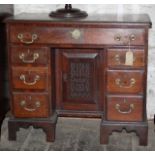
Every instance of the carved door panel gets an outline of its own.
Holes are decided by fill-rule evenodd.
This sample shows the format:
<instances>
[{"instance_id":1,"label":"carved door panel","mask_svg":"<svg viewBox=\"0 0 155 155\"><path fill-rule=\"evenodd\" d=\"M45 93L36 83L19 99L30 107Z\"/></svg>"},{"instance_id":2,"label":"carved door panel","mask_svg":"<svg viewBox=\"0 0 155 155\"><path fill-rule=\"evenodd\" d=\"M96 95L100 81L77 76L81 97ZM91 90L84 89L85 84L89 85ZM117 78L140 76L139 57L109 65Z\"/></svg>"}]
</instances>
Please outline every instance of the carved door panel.
<instances>
[{"instance_id":1,"label":"carved door panel","mask_svg":"<svg viewBox=\"0 0 155 155\"><path fill-rule=\"evenodd\" d=\"M101 104L101 102L100 103L101 98L99 97L104 96L103 91L101 92L100 88L102 87L101 76L103 69L102 70L103 65L100 63L103 63L102 58L102 54L101 50L83 49L62 49L57 51L58 58L59 64L61 69L60 73L61 79L57 78L57 84L59 83L60 85L58 88L58 94L62 94L56 97L60 99L57 100L60 107L64 110L75 110L94 111L98 111L101 109L101 105L103 103L103 99ZM61 100L59 97L61 96Z\"/></svg>"}]
</instances>

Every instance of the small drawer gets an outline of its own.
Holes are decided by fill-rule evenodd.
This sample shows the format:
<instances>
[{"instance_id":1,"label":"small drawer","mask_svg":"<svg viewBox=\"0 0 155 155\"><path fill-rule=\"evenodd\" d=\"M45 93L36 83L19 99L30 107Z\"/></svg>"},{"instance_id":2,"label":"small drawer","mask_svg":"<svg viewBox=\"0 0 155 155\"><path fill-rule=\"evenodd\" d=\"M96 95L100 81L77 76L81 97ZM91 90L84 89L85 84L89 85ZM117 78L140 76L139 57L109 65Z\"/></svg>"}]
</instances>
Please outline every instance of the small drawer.
<instances>
[{"instance_id":1,"label":"small drawer","mask_svg":"<svg viewBox=\"0 0 155 155\"><path fill-rule=\"evenodd\" d=\"M46 44L76 44L105 45L130 45L140 45L144 45L145 43L145 29L141 29L133 28L131 29L107 28L98 27L100 28L94 28L84 27L84 25L80 26L75 26L71 27L71 25L63 27L58 27L54 25L41 24L31 23L32 24L26 23L19 23L17 24L11 24L9 28L10 28L10 36L9 38L11 43L20 43L28 45L33 44L43 43Z\"/></svg>"},{"instance_id":2,"label":"small drawer","mask_svg":"<svg viewBox=\"0 0 155 155\"><path fill-rule=\"evenodd\" d=\"M44 67L12 67L12 77L13 89L15 90L19 89L20 90L26 89L31 90L47 90L48 86L48 69Z\"/></svg>"},{"instance_id":3,"label":"small drawer","mask_svg":"<svg viewBox=\"0 0 155 155\"><path fill-rule=\"evenodd\" d=\"M25 94L13 94L12 103L13 103L12 108L13 106L13 113L15 117L26 118L30 118L45 117L49 117L49 112L50 114L49 108L50 110L49 102L49 96L46 94L27 94L23 93Z\"/></svg>"},{"instance_id":4,"label":"small drawer","mask_svg":"<svg viewBox=\"0 0 155 155\"><path fill-rule=\"evenodd\" d=\"M38 65L36 66L41 65L48 65L49 61L49 49L45 47L37 48L39 47L32 47L34 48L30 47L13 46L10 48L10 52L11 62L13 65Z\"/></svg>"},{"instance_id":5,"label":"small drawer","mask_svg":"<svg viewBox=\"0 0 155 155\"><path fill-rule=\"evenodd\" d=\"M108 49L107 54L108 61L107 62L109 67L114 67L112 68L119 67L144 67L145 63L145 54L144 49L131 49L129 53L129 49Z\"/></svg>"},{"instance_id":6,"label":"small drawer","mask_svg":"<svg viewBox=\"0 0 155 155\"><path fill-rule=\"evenodd\" d=\"M138 96L134 97L135 96L108 96L107 99L107 115L106 113L107 120L114 121L142 121L143 119L143 98Z\"/></svg>"},{"instance_id":7,"label":"small drawer","mask_svg":"<svg viewBox=\"0 0 155 155\"><path fill-rule=\"evenodd\" d=\"M107 89L108 93L139 93L139 94L143 93L144 87L143 89L144 83L144 71L142 70L132 70L128 71L122 70L108 70L107 73Z\"/></svg>"}]
</instances>

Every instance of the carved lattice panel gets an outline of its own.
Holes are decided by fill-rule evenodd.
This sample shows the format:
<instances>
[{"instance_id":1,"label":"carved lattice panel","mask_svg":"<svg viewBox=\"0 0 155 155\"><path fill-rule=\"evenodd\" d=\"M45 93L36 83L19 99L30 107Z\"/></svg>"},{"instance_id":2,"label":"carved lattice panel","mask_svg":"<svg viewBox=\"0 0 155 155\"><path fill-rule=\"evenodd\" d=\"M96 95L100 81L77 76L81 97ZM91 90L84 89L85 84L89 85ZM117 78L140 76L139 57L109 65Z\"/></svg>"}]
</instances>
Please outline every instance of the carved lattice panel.
<instances>
[{"instance_id":1,"label":"carved lattice panel","mask_svg":"<svg viewBox=\"0 0 155 155\"><path fill-rule=\"evenodd\" d=\"M73 104L78 105L91 104L97 104L98 100L98 98L97 93L99 88L98 85L98 73L99 53L94 50L75 50L77 49L71 50L64 50L63 54L62 65L63 69L62 70L62 76L63 80L62 85L62 93L63 101L64 103L69 105Z\"/></svg>"},{"instance_id":2,"label":"carved lattice panel","mask_svg":"<svg viewBox=\"0 0 155 155\"><path fill-rule=\"evenodd\" d=\"M95 66L94 65L93 63L85 62L77 62L71 61L70 64L70 70L68 80L69 83L68 88L68 95L67 95L69 99L77 99L81 98L85 100L90 100L91 97L92 99L92 94L93 96L91 89L93 89L93 83L90 82L93 80L93 76L90 76L94 73L93 72L91 69Z\"/></svg>"}]
</instances>

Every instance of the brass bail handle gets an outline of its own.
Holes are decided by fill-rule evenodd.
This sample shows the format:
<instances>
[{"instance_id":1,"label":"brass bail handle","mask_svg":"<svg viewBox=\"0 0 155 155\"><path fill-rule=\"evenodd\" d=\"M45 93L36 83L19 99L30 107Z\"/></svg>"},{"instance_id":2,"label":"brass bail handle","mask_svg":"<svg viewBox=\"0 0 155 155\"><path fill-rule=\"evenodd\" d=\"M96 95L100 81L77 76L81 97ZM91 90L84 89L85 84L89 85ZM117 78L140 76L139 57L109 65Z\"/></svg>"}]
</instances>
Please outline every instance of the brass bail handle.
<instances>
[{"instance_id":1,"label":"brass bail handle","mask_svg":"<svg viewBox=\"0 0 155 155\"><path fill-rule=\"evenodd\" d=\"M26 54L22 53L19 55L19 59L21 59L23 63L34 63L39 57L39 53L33 53L32 58L31 60L26 60ZM30 52L29 48L27 53L29 54Z\"/></svg>"},{"instance_id":2,"label":"brass bail handle","mask_svg":"<svg viewBox=\"0 0 155 155\"><path fill-rule=\"evenodd\" d=\"M130 79L129 84L128 86L124 85L124 81L122 79L118 78L115 80L115 84L121 88L127 88L127 89L131 88L136 84L136 80L133 78Z\"/></svg>"},{"instance_id":3,"label":"brass bail handle","mask_svg":"<svg viewBox=\"0 0 155 155\"><path fill-rule=\"evenodd\" d=\"M129 107L130 108L126 111L123 111L119 108L121 107L120 104L116 104L115 108L119 113L124 114L130 114L134 109L134 104L130 104Z\"/></svg>"},{"instance_id":4,"label":"brass bail handle","mask_svg":"<svg viewBox=\"0 0 155 155\"><path fill-rule=\"evenodd\" d=\"M136 35L135 34L131 34L129 37L130 42L133 41L137 40L136 39Z\"/></svg>"},{"instance_id":5,"label":"brass bail handle","mask_svg":"<svg viewBox=\"0 0 155 155\"><path fill-rule=\"evenodd\" d=\"M124 114L129 114L133 111L135 107L134 108L134 104L129 104L129 106L128 110L124 111L122 111L120 107L122 106L120 104L116 104L115 107L115 108L119 113ZM124 98L124 104L127 104L127 99Z\"/></svg>"},{"instance_id":6,"label":"brass bail handle","mask_svg":"<svg viewBox=\"0 0 155 155\"><path fill-rule=\"evenodd\" d=\"M121 40L122 42L125 37L127 40L127 41L123 43L125 43L130 44L128 43L136 40L136 36L137 35L133 34L126 36L123 37L121 34L117 34L114 36L114 40L120 42Z\"/></svg>"},{"instance_id":7,"label":"brass bail handle","mask_svg":"<svg viewBox=\"0 0 155 155\"><path fill-rule=\"evenodd\" d=\"M38 38L38 35L36 34L32 34L31 36L31 40L29 41L24 40L24 35L20 33L21 34L18 34L17 38L19 39L21 43L29 45L29 44L33 44L35 40L39 39Z\"/></svg>"},{"instance_id":8,"label":"brass bail handle","mask_svg":"<svg viewBox=\"0 0 155 155\"><path fill-rule=\"evenodd\" d=\"M34 104L35 107L33 108L28 108L27 106L27 102L24 100L23 99L20 103L20 106L24 108L24 110L31 112L33 112L37 110L39 107L40 109L41 103L38 101L37 100Z\"/></svg>"},{"instance_id":9,"label":"brass bail handle","mask_svg":"<svg viewBox=\"0 0 155 155\"><path fill-rule=\"evenodd\" d=\"M26 77L23 73L22 75L19 76L21 77L19 77L21 81L23 81L24 84L30 86L35 85L37 82L38 81L40 80L40 76L38 75L37 74L34 78L34 81L32 82L28 82L26 81Z\"/></svg>"}]
</instances>

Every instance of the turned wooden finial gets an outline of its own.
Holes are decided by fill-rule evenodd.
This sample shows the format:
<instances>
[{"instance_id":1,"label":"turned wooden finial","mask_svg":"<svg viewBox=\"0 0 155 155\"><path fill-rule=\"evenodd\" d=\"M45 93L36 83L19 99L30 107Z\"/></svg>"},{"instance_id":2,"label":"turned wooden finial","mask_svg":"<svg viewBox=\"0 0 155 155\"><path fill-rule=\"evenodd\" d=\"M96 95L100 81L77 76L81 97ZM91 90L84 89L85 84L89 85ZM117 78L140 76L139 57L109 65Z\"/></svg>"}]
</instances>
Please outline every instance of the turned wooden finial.
<instances>
[{"instance_id":1,"label":"turned wooden finial","mask_svg":"<svg viewBox=\"0 0 155 155\"><path fill-rule=\"evenodd\" d=\"M67 10L71 10L72 9L72 5L70 4L65 4L65 9Z\"/></svg>"},{"instance_id":2,"label":"turned wooden finial","mask_svg":"<svg viewBox=\"0 0 155 155\"><path fill-rule=\"evenodd\" d=\"M61 19L66 18L84 18L88 16L88 14L84 11L82 11L78 9L74 8L73 9L71 4L65 4L65 8L61 8L56 10L57 11L53 11L50 13L50 17L57 18L63 18Z\"/></svg>"}]
</instances>

